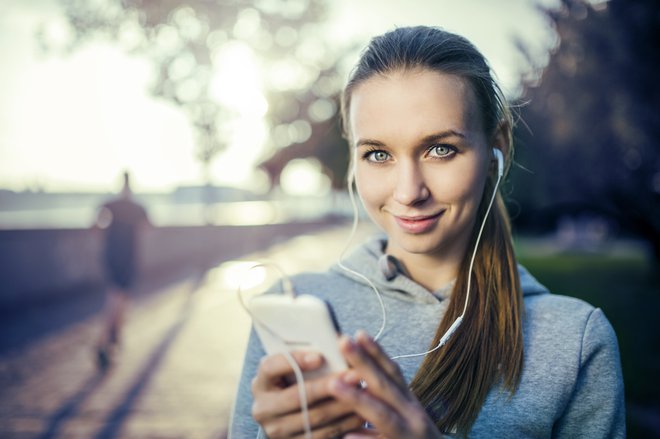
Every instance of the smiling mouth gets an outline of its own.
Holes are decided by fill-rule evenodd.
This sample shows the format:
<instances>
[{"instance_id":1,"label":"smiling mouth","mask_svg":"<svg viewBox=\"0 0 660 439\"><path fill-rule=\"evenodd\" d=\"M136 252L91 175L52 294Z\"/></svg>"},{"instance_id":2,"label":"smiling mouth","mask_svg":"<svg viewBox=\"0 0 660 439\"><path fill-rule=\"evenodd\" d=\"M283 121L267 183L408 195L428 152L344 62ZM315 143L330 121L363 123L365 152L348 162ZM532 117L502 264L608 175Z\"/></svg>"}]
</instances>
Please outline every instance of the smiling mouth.
<instances>
[{"instance_id":1,"label":"smiling mouth","mask_svg":"<svg viewBox=\"0 0 660 439\"><path fill-rule=\"evenodd\" d=\"M418 216L401 216L393 215L398 225L407 233L418 234L427 232L435 226L445 210L432 215Z\"/></svg>"}]
</instances>

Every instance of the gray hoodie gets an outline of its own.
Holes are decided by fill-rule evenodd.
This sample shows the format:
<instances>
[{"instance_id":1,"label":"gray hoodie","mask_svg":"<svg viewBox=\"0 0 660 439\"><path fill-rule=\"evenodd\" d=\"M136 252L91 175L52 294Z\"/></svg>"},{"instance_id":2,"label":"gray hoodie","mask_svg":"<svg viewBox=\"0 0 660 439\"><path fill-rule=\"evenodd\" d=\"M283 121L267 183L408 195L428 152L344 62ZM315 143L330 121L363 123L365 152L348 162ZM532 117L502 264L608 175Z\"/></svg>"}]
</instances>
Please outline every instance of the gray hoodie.
<instances>
[{"instance_id":1,"label":"gray hoodie","mask_svg":"<svg viewBox=\"0 0 660 439\"><path fill-rule=\"evenodd\" d=\"M497 384L491 389L469 434L471 438L625 438L625 419L623 383L616 335L602 311L578 299L551 294L523 268L519 267L525 307L523 321L524 365L519 388L513 396ZM343 264L370 279L381 293L386 308L387 324L378 341L390 356L423 352L429 348L438 325L445 312L451 288L444 288L432 293L400 272L384 270L379 264L385 247L385 240L375 239L358 248ZM300 274L292 279L296 294L312 294L330 302L343 333L354 334L359 328L376 335L382 321L381 309L374 291L363 280L334 265L328 272ZM265 353L253 330L250 338L231 421L230 438L254 438L263 434L251 416L252 396L250 386L260 359ZM418 356L396 360L409 383L424 357Z\"/></svg>"}]
</instances>

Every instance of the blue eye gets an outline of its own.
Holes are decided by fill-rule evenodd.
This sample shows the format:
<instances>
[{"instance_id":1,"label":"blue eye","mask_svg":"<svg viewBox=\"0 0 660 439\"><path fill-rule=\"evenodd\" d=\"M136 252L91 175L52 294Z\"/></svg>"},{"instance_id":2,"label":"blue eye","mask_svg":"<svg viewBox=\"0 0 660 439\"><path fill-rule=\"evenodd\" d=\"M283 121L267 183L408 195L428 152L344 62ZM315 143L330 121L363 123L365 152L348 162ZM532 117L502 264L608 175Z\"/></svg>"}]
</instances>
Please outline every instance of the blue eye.
<instances>
[{"instance_id":1,"label":"blue eye","mask_svg":"<svg viewBox=\"0 0 660 439\"><path fill-rule=\"evenodd\" d=\"M384 162L389 159L389 155L387 152L380 150L374 150L366 153L364 156L365 159L372 162Z\"/></svg>"},{"instance_id":2,"label":"blue eye","mask_svg":"<svg viewBox=\"0 0 660 439\"><path fill-rule=\"evenodd\" d=\"M429 150L429 155L433 157L440 158L447 158L456 153L456 149L450 145L442 144L432 146Z\"/></svg>"}]
</instances>

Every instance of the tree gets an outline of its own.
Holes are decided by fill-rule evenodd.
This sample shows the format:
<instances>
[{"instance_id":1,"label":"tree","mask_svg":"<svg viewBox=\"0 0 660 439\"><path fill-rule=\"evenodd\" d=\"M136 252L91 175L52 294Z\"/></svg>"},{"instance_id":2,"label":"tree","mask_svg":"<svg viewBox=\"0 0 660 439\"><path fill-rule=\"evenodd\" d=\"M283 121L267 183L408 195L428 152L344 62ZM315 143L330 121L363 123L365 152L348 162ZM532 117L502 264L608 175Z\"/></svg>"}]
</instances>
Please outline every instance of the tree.
<instances>
[{"instance_id":1,"label":"tree","mask_svg":"<svg viewBox=\"0 0 660 439\"><path fill-rule=\"evenodd\" d=\"M562 0L561 7L545 11L560 41L550 56L548 63L535 80L527 78L520 113L525 124L519 124L516 134L520 161L523 167L532 171L518 170L512 176L514 187L513 198L523 205L523 211L548 212L566 206L581 206L615 219L621 228L645 238L653 245L656 260L660 260L660 130L660 89L658 85L656 68L660 63L660 16L656 0L614 0L592 4L582 0ZM523 226L539 218L521 215L519 221Z\"/></svg>"},{"instance_id":2,"label":"tree","mask_svg":"<svg viewBox=\"0 0 660 439\"><path fill-rule=\"evenodd\" d=\"M338 60L346 51L335 44L331 46L324 39L319 26L327 19L327 0L229 0L225 1L197 0L166 0L157 2L142 0L58 0L66 20L68 38L63 42L53 38L47 27L38 36L46 52L70 53L91 40L117 41L127 52L146 56L155 65L156 77L152 90L153 95L173 103L185 112L196 134L197 155L207 171L210 163L226 146L226 141L231 135L231 120L237 116L233 110L214 98L214 72L218 65L218 52L237 41L248 45L258 59L267 83L265 97L268 102L267 121L274 130L266 152L308 141L313 128L319 124L327 124L337 111L333 98L341 87L336 68Z\"/></svg>"}]
</instances>

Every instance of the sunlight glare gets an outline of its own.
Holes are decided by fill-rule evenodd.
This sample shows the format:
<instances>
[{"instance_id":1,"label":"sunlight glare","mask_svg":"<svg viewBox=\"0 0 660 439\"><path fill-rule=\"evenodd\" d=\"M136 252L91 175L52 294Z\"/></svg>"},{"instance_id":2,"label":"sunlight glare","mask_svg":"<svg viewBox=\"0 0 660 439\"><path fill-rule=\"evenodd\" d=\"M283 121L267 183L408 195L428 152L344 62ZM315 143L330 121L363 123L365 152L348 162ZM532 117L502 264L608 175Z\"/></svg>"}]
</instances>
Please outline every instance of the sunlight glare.
<instances>
[{"instance_id":1,"label":"sunlight glare","mask_svg":"<svg viewBox=\"0 0 660 439\"><path fill-rule=\"evenodd\" d=\"M228 110L223 123L226 133L224 140L226 148L214 161L211 166L212 174L216 182L244 185L248 184L254 172L256 162L264 145L267 134L267 124L265 120L268 104L263 92L262 80L256 55L248 45L239 41L231 41L220 47L213 57L214 69L210 92L212 98Z\"/></svg>"},{"instance_id":2,"label":"sunlight glare","mask_svg":"<svg viewBox=\"0 0 660 439\"><path fill-rule=\"evenodd\" d=\"M173 106L161 100L155 100L145 91L152 76L151 66L144 60L125 55L118 47L100 43L91 45L68 57L43 59L24 69L15 84L16 96L9 101L11 112L0 106L0 113L9 123L3 133L4 141L14 146L11 156L0 150L0 184L20 190L39 182L39 187L53 191L100 191L116 189L115 178L122 169L130 169L134 174L135 191L166 190L187 181L194 181L198 174L191 129L184 115Z\"/></svg>"},{"instance_id":3,"label":"sunlight glare","mask_svg":"<svg viewBox=\"0 0 660 439\"><path fill-rule=\"evenodd\" d=\"M257 261L235 261L226 262L220 265L214 272L212 276L213 283L224 289L235 290L241 289L243 291L251 289L263 284L266 279L267 271L265 267L259 266Z\"/></svg>"},{"instance_id":4,"label":"sunlight glare","mask_svg":"<svg viewBox=\"0 0 660 439\"><path fill-rule=\"evenodd\" d=\"M263 117L268 109L268 103L262 91L262 85L256 58L254 52L244 43L235 41L226 44L215 54L214 59L215 71L210 90L212 98L243 116Z\"/></svg>"},{"instance_id":5,"label":"sunlight glare","mask_svg":"<svg viewBox=\"0 0 660 439\"><path fill-rule=\"evenodd\" d=\"M322 171L322 165L317 159L310 158L306 159L294 159L288 163L282 172L281 179L281 186L284 192L290 195L304 196L309 195L316 195L321 196L328 193L330 189L330 179Z\"/></svg>"}]
</instances>

